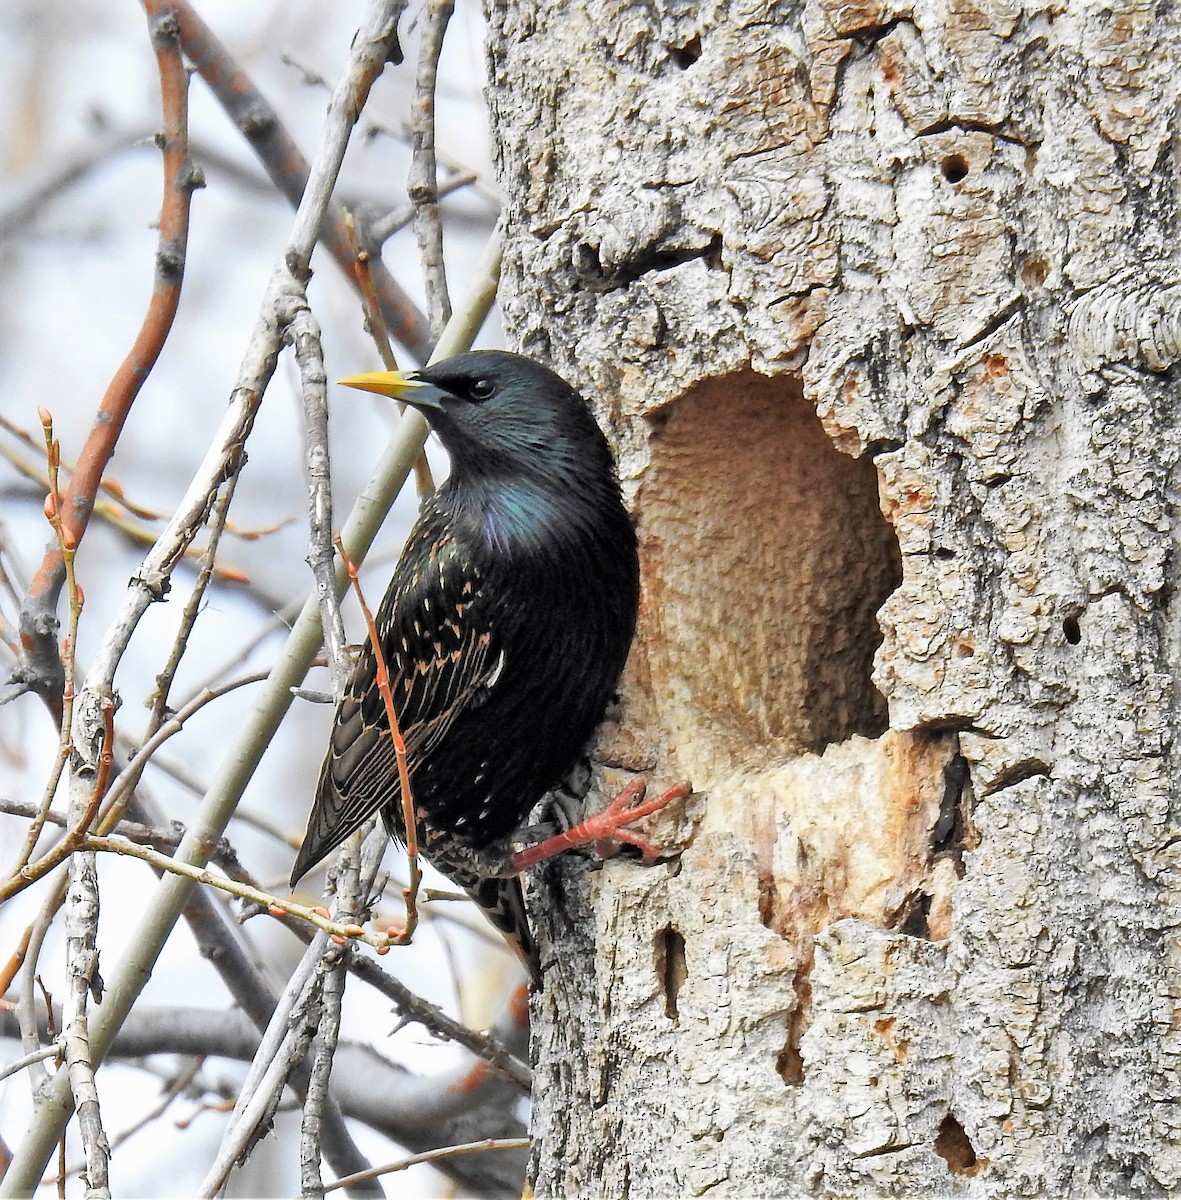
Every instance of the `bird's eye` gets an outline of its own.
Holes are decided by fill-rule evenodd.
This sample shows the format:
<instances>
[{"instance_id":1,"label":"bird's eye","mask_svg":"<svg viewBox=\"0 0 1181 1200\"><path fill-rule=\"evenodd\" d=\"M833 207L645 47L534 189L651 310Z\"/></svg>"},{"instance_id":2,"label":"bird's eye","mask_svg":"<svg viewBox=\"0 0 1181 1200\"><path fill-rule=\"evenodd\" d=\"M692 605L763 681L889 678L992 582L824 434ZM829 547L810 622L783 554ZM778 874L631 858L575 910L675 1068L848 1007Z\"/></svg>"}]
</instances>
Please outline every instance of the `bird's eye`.
<instances>
[{"instance_id":1,"label":"bird's eye","mask_svg":"<svg viewBox=\"0 0 1181 1200\"><path fill-rule=\"evenodd\" d=\"M475 401L481 401L489 399L495 392L496 388L492 380L484 378L480 378L471 383L468 390L469 397Z\"/></svg>"}]
</instances>

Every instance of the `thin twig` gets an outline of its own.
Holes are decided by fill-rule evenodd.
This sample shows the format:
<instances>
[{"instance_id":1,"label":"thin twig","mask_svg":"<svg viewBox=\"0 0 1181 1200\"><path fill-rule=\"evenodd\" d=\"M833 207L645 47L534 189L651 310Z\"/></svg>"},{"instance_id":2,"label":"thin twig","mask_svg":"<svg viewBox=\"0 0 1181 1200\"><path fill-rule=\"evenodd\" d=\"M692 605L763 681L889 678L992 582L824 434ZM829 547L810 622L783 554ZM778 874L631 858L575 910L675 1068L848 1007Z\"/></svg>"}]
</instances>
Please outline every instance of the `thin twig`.
<instances>
[{"instance_id":1,"label":"thin twig","mask_svg":"<svg viewBox=\"0 0 1181 1200\"><path fill-rule=\"evenodd\" d=\"M478 1141L449 1146L409 1156L366 1172L357 1173L334 1181L325 1187L325 1191L347 1188L380 1176L408 1169L414 1166L482 1152L528 1149L531 1143L529 1138L491 1138Z\"/></svg>"},{"instance_id":2,"label":"thin twig","mask_svg":"<svg viewBox=\"0 0 1181 1200\"><path fill-rule=\"evenodd\" d=\"M214 572L217 553L237 484L238 476L234 474L229 477L222 493L213 506L209 523L209 540L202 554L199 569L181 616L181 620L164 668L156 677L156 688L148 700L151 714L144 739L152 738L164 722L171 687L181 661L187 649L205 594Z\"/></svg>"},{"instance_id":3,"label":"thin twig","mask_svg":"<svg viewBox=\"0 0 1181 1200\"><path fill-rule=\"evenodd\" d=\"M310 907L289 899L285 900L238 880L215 875L206 869L197 867L122 837L89 835L82 840L83 849L106 852L139 859L161 871L216 888L238 898L260 906L274 916L288 915L302 919L341 943L351 940L362 941L372 946L380 953L388 952L390 945L398 944L397 937L370 932L353 922L341 923L332 920L322 906Z\"/></svg>"},{"instance_id":4,"label":"thin twig","mask_svg":"<svg viewBox=\"0 0 1181 1200\"><path fill-rule=\"evenodd\" d=\"M410 167L408 193L415 210L414 228L421 256L432 336L437 338L450 318L451 310L443 258L443 243L435 151L435 94L439 59L447 26L454 9L454 0L428 0L420 36L420 46L416 82L416 97L412 105L412 162Z\"/></svg>"},{"instance_id":5,"label":"thin twig","mask_svg":"<svg viewBox=\"0 0 1181 1200\"><path fill-rule=\"evenodd\" d=\"M184 834L179 822L174 823L174 829L170 831L137 821L121 819L112 831L115 835L124 837L133 842L167 853L175 850ZM26 802L0 798L0 813L30 819L37 811L36 806ZM0 996L4 993L23 960L23 953L18 953L0 973ZM210 861L226 869L231 860L237 860L233 848L218 846L211 855ZM68 817L52 809L46 816L46 823L62 828L68 828Z\"/></svg>"},{"instance_id":6,"label":"thin twig","mask_svg":"<svg viewBox=\"0 0 1181 1200\"><path fill-rule=\"evenodd\" d=\"M192 694L213 686L226 675L239 669L242 663L268 638L281 630L288 629L308 600L306 594L289 601L267 618L261 627L247 640L235 647L232 655L201 678L193 688ZM202 795L205 789L200 788Z\"/></svg>"},{"instance_id":7,"label":"thin twig","mask_svg":"<svg viewBox=\"0 0 1181 1200\"><path fill-rule=\"evenodd\" d=\"M41 949L50 926L65 899L70 874L64 869L58 873L54 887L43 903L36 918L29 928L28 944L21 979L21 986L18 994L17 1015L21 1032L21 1041L26 1053L30 1053L39 1046L37 1013L36 1008L37 966ZM47 1074L43 1067L38 1066L29 1073L35 1099Z\"/></svg>"},{"instance_id":8,"label":"thin twig","mask_svg":"<svg viewBox=\"0 0 1181 1200\"><path fill-rule=\"evenodd\" d=\"M320 1171L323 1113L329 1098L329 1082L340 1031L342 1001L347 972L342 969L346 949L330 947L317 966L322 979L319 997L319 1013L311 1050L311 1067L302 1115L300 1145L301 1195L305 1197L322 1196L324 1190ZM344 863L338 865L338 880L349 890L348 881L341 876L351 876L351 888L355 890L357 874L356 868L359 834L350 836ZM340 919L339 893L335 915Z\"/></svg>"},{"instance_id":9,"label":"thin twig","mask_svg":"<svg viewBox=\"0 0 1181 1200\"><path fill-rule=\"evenodd\" d=\"M31 932L31 927L27 927L9 959L0 970L0 997L4 997L20 969L27 955ZM15 815L31 816L36 811L33 805L21 805L23 810ZM0 808L0 811L11 812L11 808ZM12 803L5 801L0 804L7 804Z\"/></svg>"},{"instance_id":10,"label":"thin twig","mask_svg":"<svg viewBox=\"0 0 1181 1200\"><path fill-rule=\"evenodd\" d=\"M119 151L140 141L140 134L96 130L84 139L83 143L46 168L33 170L19 176L0 201L0 239L27 232L29 225L52 199L105 163Z\"/></svg>"},{"instance_id":11,"label":"thin twig","mask_svg":"<svg viewBox=\"0 0 1181 1200\"><path fill-rule=\"evenodd\" d=\"M439 1109L431 1102L440 1087L446 1089L451 1071L439 1076L418 1076L393 1063L368 1046L342 1040L336 1057L340 1077L332 1082L345 1113L415 1152L486 1136L521 1136L520 1122L513 1116L514 1098L498 1081L467 1094L465 1108ZM162 1054L213 1054L249 1063L257 1054L260 1034L239 1011L199 1007L189 1004L170 1007L139 1005L115 1041L110 1056L126 1061ZM523 1166L517 1155L515 1163L477 1168L477 1160L458 1160L440 1167L465 1185L465 1195L517 1195ZM220 1096L237 1097L239 1086L235 1078L232 1089L213 1081L205 1086ZM0 1009L0 1033L9 1034L13 1021ZM333 1175L344 1176L353 1171L333 1168ZM380 1188L371 1183L372 1195L380 1195ZM151 1072L152 1062L138 1064Z\"/></svg>"},{"instance_id":12,"label":"thin twig","mask_svg":"<svg viewBox=\"0 0 1181 1200\"><path fill-rule=\"evenodd\" d=\"M101 1002L102 988L97 947L97 934L100 900L95 853L83 849L72 854L65 908L67 983L64 1030L66 1064L86 1160L87 1199L104 1200L110 1196L108 1180L110 1148L104 1128L94 1074L95 1067L90 1048L89 997ZM78 722L92 728L100 723L102 740L96 752L73 741L71 766L97 758L98 766L93 775L72 768L70 781L69 830L63 841L75 847L94 819L104 795L111 768L114 737L114 700L108 696L98 700L102 715L93 723L80 710ZM97 697L89 691L83 698L83 707Z\"/></svg>"},{"instance_id":13,"label":"thin twig","mask_svg":"<svg viewBox=\"0 0 1181 1200\"><path fill-rule=\"evenodd\" d=\"M137 545L151 545L156 539L158 531L128 518L124 513L125 503L104 501L96 498L91 519L97 518L118 531L131 542ZM45 481L44 472L6 446L0 444L0 455L20 473L44 489ZM237 568L218 563L213 570L218 579L229 582L248 583L247 577ZM288 522L282 522L270 528L241 530L227 526L227 532L248 541L275 532ZM190 546L184 552L186 558L198 557L203 552L200 547ZM163 517L153 513L151 520L162 521ZM104 490L114 485L104 479Z\"/></svg>"},{"instance_id":14,"label":"thin twig","mask_svg":"<svg viewBox=\"0 0 1181 1200\"><path fill-rule=\"evenodd\" d=\"M448 1015L435 1005L417 995L368 956L353 955L350 962L350 972L386 997L405 1021L417 1022L434 1034L463 1046L528 1096L531 1086L531 1070L507 1047L495 1038L475 1030ZM309 941L313 935L307 925L280 918L289 929L303 940Z\"/></svg>"},{"instance_id":15,"label":"thin twig","mask_svg":"<svg viewBox=\"0 0 1181 1200\"><path fill-rule=\"evenodd\" d=\"M303 1196L323 1196L323 1184L320 1169L327 1115L334 1106L328 1090L340 1033L343 996L350 963L354 957L352 945L330 947L322 957L318 968L323 980L319 995L319 1009L301 1123L300 1158ZM376 822L370 820L346 840L330 876L335 883L334 920L363 924L369 917L368 900L385 842L370 835ZM370 1194L382 1195L379 1185L371 1185Z\"/></svg>"},{"instance_id":16,"label":"thin twig","mask_svg":"<svg viewBox=\"0 0 1181 1200\"><path fill-rule=\"evenodd\" d=\"M382 245L403 228L413 222L417 209L416 205L408 204L391 210L383 216L373 219L366 224L364 242L371 250ZM437 199L440 200L454 192L476 183L479 177L475 172L461 170L437 185Z\"/></svg>"},{"instance_id":17,"label":"thin twig","mask_svg":"<svg viewBox=\"0 0 1181 1200\"><path fill-rule=\"evenodd\" d=\"M94 1075L94 1064L90 1047L88 1004L91 993L101 1000L101 987L95 938L99 904L99 890L93 854L81 853L74 856L71 866L71 878L66 903L66 925L68 980L65 1022L65 1057L86 1160L87 1197L108 1198L110 1194L108 1183L110 1148L104 1129Z\"/></svg>"},{"instance_id":18,"label":"thin twig","mask_svg":"<svg viewBox=\"0 0 1181 1200\"><path fill-rule=\"evenodd\" d=\"M111 1139L111 1147L112 1153L137 1133L160 1118L167 1110L192 1084L205 1061L205 1056L199 1055L193 1057L191 1062L167 1087L163 1096L155 1107ZM85 1162L69 1166L63 1171L61 1182L85 1169ZM48 1182L59 1183L56 1179Z\"/></svg>"},{"instance_id":19,"label":"thin twig","mask_svg":"<svg viewBox=\"0 0 1181 1200\"><path fill-rule=\"evenodd\" d=\"M400 791L408 870L408 885L403 890L405 905L405 925L400 934L390 937L399 944L409 944L417 927L419 917L417 899L422 876L419 858L416 812L410 780L405 742L401 732L392 693L388 669L375 620L363 594L356 568L338 534L336 544L363 613L375 663L375 681L382 699L394 747Z\"/></svg>"},{"instance_id":20,"label":"thin twig","mask_svg":"<svg viewBox=\"0 0 1181 1200\"><path fill-rule=\"evenodd\" d=\"M74 573L76 545L62 521L63 499L59 484L60 444L54 436L52 416L42 407L40 415L44 439L48 491L45 502L45 512L57 542L70 598L70 631L62 646L59 660L62 671L63 686L60 700L58 753L43 794L40 810L28 828L23 846L11 873L22 872L32 855L70 755L75 681L74 650L82 602Z\"/></svg>"},{"instance_id":21,"label":"thin twig","mask_svg":"<svg viewBox=\"0 0 1181 1200\"><path fill-rule=\"evenodd\" d=\"M387 136L400 143L409 145L413 136L409 123L401 122L395 125L391 125L378 121L367 122L364 133L366 138L371 140L379 136ZM473 190L495 208L499 210L502 204L502 196L494 181L477 174L473 184ZM441 166L457 175L473 174L468 164L446 153L442 150L436 150L436 158Z\"/></svg>"},{"instance_id":22,"label":"thin twig","mask_svg":"<svg viewBox=\"0 0 1181 1200\"><path fill-rule=\"evenodd\" d=\"M309 164L283 125L278 114L186 0L177 0L176 6L184 52L253 149L276 187L294 205L301 204L309 176ZM395 337L419 363L426 360L432 343L426 318L386 269L378 263L375 272L383 313ZM353 256L339 211L334 208L325 216L322 240L334 259L354 284ZM402 61L395 30L381 42L391 62ZM390 8L394 25L405 1L400 0ZM363 105L363 96L353 115L359 114Z\"/></svg>"},{"instance_id":23,"label":"thin twig","mask_svg":"<svg viewBox=\"0 0 1181 1200\"><path fill-rule=\"evenodd\" d=\"M215 902L213 893L198 888L185 906L184 917L203 957L212 963L225 983L235 1003L260 1031L266 1029L279 999L250 949L245 945L224 906ZM365 1168L369 1163L356 1145L335 1100L330 1098L323 1108L323 1137L326 1156L334 1171L344 1173ZM220 838L215 855L231 877L250 885L255 883L240 866L231 848ZM157 825L162 819L143 795L142 788L137 790L133 809L141 819ZM308 1064L300 1063L291 1072L290 1084L298 1095L306 1089L309 1072Z\"/></svg>"},{"instance_id":24,"label":"thin twig","mask_svg":"<svg viewBox=\"0 0 1181 1200\"><path fill-rule=\"evenodd\" d=\"M323 1196L324 1188L320 1172L323 1110L328 1098L329 1081L340 1030L341 1008L346 972L340 969L340 953L323 961L320 968L324 975L321 997L321 1009L311 1052L312 1065L305 1103L302 1110L300 1153L301 1177L301 1197Z\"/></svg>"},{"instance_id":25,"label":"thin twig","mask_svg":"<svg viewBox=\"0 0 1181 1200\"><path fill-rule=\"evenodd\" d=\"M117 825L125 804L146 763L158 747L181 730L188 719L211 701L239 687L267 679L267 672L260 672L228 683L214 689L206 689L175 714L138 748L107 794L107 807L98 826L99 833L107 833ZM97 804L83 825L72 820L68 823L66 835L39 859L0 883L0 902L21 891L56 867L81 846L97 808ZM102 800L99 787L95 786L91 794L96 801ZM105 767L109 774L110 766L109 760ZM105 777L102 781L105 790Z\"/></svg>"},{"instance_id":26,"label":"thin twig","mask_svg":"<svg viewBox=\"0 0 1181 1200\"><path fill-rule=\"evenodd\" d=\"M102 501L96 493L92 515L99 515L134 542L150 544L156 539L157 532L137 523L129 518L163 524L167 519L167 513L155 511L131 500L117 480L105 474L99 484L98 493L109 498ZM49 471L0 442L0 455L13 466L17 473L37 485L39 491L50 491ZM227 520L224 532L242 541L252 542L282 530L292 519L285 519L264 527L241 527ZM24 429L0 414L0 428L29 448L35 448L35 442ZM71 478L77 465L60 455L56 467ZM219 577L232 578L240 574L234 568L220 567L215 572ZM202 552L190 546L189 554L196 555Z\"/></svg>"},{"instance_id":27,"label":"thin twig","mask_svg":"<svg viewBox=\"0 0 1181 1200\"><path fill-rule=\"evenodd\" d=\"M46 1059L53 1058L58 1058L62 1055L64 1047L63 1040L59 1038L53 1044L40 1048L22 1056L0 1069L0 1081Z\"/></svg>"}]
</instances>

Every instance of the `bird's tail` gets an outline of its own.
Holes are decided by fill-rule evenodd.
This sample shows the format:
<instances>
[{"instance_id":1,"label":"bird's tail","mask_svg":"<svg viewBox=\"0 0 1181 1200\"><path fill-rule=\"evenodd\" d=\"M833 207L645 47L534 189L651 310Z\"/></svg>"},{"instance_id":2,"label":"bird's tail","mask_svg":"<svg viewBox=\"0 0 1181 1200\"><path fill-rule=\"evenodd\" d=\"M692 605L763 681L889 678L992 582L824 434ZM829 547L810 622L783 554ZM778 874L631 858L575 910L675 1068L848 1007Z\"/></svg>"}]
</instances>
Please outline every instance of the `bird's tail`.
<instances>
[{"instance_id":1,"label":"bird's tail","mask_svg":"<svg viewBox=\"0 0 1181 1200\"><path fill-rule=\"evenodd\" d=\"M465 889L491 923L501 934L529 971L533 984L540 987L541 979L539 953L525 910L523 891L519 877L502 878L492 877L478 880L469 884L464 880Z\"/></svg>"}]
</instances>

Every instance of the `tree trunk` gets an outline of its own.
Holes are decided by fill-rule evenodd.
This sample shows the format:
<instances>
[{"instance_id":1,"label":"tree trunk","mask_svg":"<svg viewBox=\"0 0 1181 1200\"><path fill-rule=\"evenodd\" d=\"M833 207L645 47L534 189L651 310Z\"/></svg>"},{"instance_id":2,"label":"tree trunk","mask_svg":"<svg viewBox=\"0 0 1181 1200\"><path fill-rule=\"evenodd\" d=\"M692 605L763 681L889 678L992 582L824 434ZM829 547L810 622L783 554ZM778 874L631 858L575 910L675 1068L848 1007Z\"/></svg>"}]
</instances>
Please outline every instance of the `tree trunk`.
<instances>
[{"instance_id":1,"label":"tree trunk","mask_svg":"<svg viewBox=\"0 0 1181 1200\"><path fill-rule=\"evenodd\" d=\"M503 302L513 343L570 377L614 430L645 564L641 624L618 715L598 747L604 763L696 785L695 799L656 828L671 857L659 864L562 862L537 878L533 904L551 957L536 1008L536 1190L542 1195L1162 1194L1181 1185L1175 727L1181 631L1174 613L1176 416L1178 179L1172 128L1181 73L1181 20L1148 7L878 4L526 0L490 7L491 99L509 218Z\"/></svg>"}]
</instances>

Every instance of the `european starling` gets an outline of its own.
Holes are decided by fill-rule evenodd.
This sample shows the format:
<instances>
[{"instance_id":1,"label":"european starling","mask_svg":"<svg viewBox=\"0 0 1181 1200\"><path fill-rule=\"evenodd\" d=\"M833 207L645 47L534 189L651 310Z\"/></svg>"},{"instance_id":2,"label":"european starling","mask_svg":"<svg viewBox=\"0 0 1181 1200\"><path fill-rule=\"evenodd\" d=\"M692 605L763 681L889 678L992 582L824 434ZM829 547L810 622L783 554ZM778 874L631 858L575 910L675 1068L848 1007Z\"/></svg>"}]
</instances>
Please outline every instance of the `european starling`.
<instances>
[{"instance_id":1,"label":"european starling","mask_svg":"<svg viewBox=\"0 0 1181 1200\"><path fill-rule=\"evenodd\" d=\"M648 846L625 826L685 791L678 789L641 807L633 802L640 788L627 789L604 813L567 834L513 855L509 841L537 803L574 765L604 713L626 661L636 622L639 586L637 542L621 497L609 446L581 397L552 371L520 355L487 351L464 353L412 374L385 372L351 377L340 382L402 400L423 412L451 456L451 474L421 509L377 614L376 626L406 751L420 843L427 860L470 893L537 976L536 950L525 918L519 881L509 874L569 846L606 836ZM375 680L375 655L366 641L339 706L307 831L292 873L292 884L378 810L392 837L405 840L401 791L387 714Z\"/></svg>"}]
</instances>

